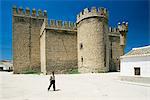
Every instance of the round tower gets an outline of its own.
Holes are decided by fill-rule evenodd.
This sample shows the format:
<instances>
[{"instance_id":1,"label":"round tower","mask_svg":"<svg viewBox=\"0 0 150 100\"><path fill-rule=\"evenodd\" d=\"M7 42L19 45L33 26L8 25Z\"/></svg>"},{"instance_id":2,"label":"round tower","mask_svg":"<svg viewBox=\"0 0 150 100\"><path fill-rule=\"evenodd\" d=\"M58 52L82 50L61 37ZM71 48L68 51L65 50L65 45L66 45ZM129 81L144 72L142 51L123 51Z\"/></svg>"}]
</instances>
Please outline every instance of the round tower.
<instances>
[{"instance_id":1,"label":"round tower","mask_svg":"<svg viewBox=\"0 0 150 100\"><path fill-rule=\"evenodd\" d=\"M126 35L128 31L128 22L122 22L122 25L119 21L118 26L118 27L120 34L120 42L121 52L121 56L124 55L124 51L126 44Z\"/></svg>"},{"instance_id":2,"label":"round tower","mask_svg":"<svg viewBox=\"0 0 150 100\"><path fill-rule=\"evenodd\" d=\"M92 73L103 72L107 72L108 70L109 57L108 42L108 13L106 9L105 8L101 8L95 9L97 8L93 7L89 10L90 9L86 8L78 15L77 16L77 36L78 54L78 68L79 72L84 73Z\"/></svg>"}]
</instances>

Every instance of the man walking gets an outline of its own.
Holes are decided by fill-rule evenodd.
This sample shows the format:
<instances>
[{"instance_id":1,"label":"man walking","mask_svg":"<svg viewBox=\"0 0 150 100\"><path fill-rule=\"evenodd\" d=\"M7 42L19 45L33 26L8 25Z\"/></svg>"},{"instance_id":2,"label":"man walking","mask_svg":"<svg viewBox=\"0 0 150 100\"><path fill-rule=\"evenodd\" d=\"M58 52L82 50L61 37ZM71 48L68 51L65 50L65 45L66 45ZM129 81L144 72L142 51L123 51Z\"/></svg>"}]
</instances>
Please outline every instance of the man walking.
<instances>
[{"instance_id":1,"label":"man walking","mask_svg":"<svg viewBox=\"0 0 150 100\"><path fill-rule=\"evenodd\" d=\"M52 76L50 76L50 84L48 88L48 92L53 84L53 89L55 92L55 81L54 70L52 73Z\"/></svg>"}]
</instances>

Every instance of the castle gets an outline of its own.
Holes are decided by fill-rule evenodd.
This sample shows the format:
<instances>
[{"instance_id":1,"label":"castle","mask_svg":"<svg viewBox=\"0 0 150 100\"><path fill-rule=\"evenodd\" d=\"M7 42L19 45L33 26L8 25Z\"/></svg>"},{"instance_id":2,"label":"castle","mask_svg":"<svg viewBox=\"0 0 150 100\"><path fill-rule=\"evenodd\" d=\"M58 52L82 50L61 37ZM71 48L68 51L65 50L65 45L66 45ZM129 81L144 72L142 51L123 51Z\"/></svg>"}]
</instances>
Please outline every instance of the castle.
<instances>
[{"instance_id":1,"label":"castle","mask_svg":"<svg viewBox=\"0 0 150 100\"><path fill-rule=\"evenodd\" d=\"M101 72L116 71L120 70L119 66L120 60L120 56L124 54L124 50L126 43L126 34L128 30L128 23L123 22L122 24L118 22L118 27L114 28L109 27L108 22L108 12L106 8L97 8L93 7L90 9L86 8L77 15L77 19L76 23L68 21L54 20L48 20L47 11L42 12L40 9L37 12L34 8L30 13L30 8L23 9L22 7L18 8L15 5L13 8L13 13L12 17L13 21L12 23L13 29L13 59L14 73L23 73L24 71L31 70L39 71L45 74L50 74L52 70L58 73L66 73L71 70L76 69L81 73L94 73Z\"/></svg>"}]
</instances>

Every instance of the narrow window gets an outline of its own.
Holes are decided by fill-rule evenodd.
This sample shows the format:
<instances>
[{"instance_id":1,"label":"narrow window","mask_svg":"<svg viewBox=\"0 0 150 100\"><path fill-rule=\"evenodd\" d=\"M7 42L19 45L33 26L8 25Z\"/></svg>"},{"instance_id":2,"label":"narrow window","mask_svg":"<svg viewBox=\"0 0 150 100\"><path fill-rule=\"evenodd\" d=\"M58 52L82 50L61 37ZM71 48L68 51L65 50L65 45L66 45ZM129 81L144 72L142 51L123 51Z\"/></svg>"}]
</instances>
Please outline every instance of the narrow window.
<instances>
[{"instance_id":1,"label":"narrow window","mask_svg":"<svg viewBox=\"0 0 150 100\"><path fill-rule=\"evenodd\" d=\"M136 75L140 75L140 67L135 67L134 70L134 74Z\"/></svg>"},{"instance_id":2,"label":"narrow window","mask_svg":"<svg viewBox=\"0 0 150 100\"><path fill-rule=\"evenodd\" d=\"M84 48L83 47L83 44L81 42L80 44L80 49Z\"/></svg>"},{"instance_id":3,"label":"narrow window","mask_svg":"<svg viewBox=\"0 0 150 100\"><path fill-rule=\"evenodd\" d=\"M112 54L113 50L111 49L113 49L112 42L110 44L110 56L112 60L113 55Z\"/></svg>"},{"instance_id":4,"label":"narrow window","mask_svg":"<svg viewBox=\"0 0 150 100\"><path fill-rule=\"evenodd\" d=\"M81 62L83 62L83 57L81 55Z\"/></svg>"},{"instance_id":5,"label":"narrow window","mask_svg":"<svg viewBox=\"0 0 150 100\"><path fill-rule=\"evenodd\" d=\"M105 43L104 52L104 67L106 67L106 62L107 56L106 53L107 55L106 45Z\"/></svg>"}]
</instances>

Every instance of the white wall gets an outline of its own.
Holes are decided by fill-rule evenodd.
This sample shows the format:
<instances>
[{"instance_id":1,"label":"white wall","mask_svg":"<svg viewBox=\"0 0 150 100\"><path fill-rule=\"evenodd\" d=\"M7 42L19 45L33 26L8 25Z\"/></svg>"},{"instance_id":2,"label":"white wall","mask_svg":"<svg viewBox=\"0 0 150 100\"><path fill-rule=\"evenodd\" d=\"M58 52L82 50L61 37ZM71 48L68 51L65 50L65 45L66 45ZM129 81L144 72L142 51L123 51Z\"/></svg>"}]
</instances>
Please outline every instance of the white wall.
<instances>
[{"instance_id":1,"label":"white wall","mask_svg":"<svg viewBox=\"0 0 150 100\"><path fill-rule=\"evenodd\" d=\"M139 76L144 77L150 77L150 56L142 56L144 57L140 56L142 57L138 56L140 57L135 57L121 58L121 74L120 72L121 76L135 76L134 73L134 67L140 67L141 73L141 75Z\"/></svg>"}]
</instances>

